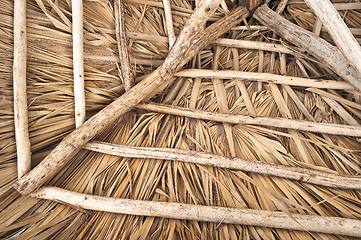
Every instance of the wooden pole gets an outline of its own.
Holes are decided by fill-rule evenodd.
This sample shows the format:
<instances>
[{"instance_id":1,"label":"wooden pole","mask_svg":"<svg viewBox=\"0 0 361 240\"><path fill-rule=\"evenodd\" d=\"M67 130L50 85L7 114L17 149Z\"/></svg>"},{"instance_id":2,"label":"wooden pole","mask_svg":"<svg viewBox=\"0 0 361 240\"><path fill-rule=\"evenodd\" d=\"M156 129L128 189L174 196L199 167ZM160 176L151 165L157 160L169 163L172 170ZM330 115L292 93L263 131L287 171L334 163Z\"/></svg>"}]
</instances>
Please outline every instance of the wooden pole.
<instances>
[{"instance_id":1,"label":"wooden pole","mask_svg":"<svg viewBox=\"0 0 361 240\"><path fill-rule=\"evenodd\" d=\"M220 113L209 112L205 111L168 105L158 104L152 103L154 104L138 104L136 107L140 109L162 113L175 115L189 117L197 119L202 119L219 122L225 123L236 124L244 124L257 125L280 128L314 132L329 134L350 136L357 137L361 137L361 126L354 126L338 124L323 123L319 123L307 121L299 120L293 120L285 118L256 117L245 116L241 115L236 115Z\"/></svg>"},{"instance_id":2,"label":"wooden pole","mask_svg":"<svg viewBox=\"0 0 361 240\"><path fill-rule=\"evenodd\" d=\"M134 86L134 80L130 65L129 56L127 46L127 40L125 30L125 18L123 0L116 0L114 1L114 5L116 28L116 35L118 47L121 72L123 82L125 90L128 91Z\"/></svg>"},{"instance_id":3,"label":"wooden pole","mask_svg":"<svg viewBox=\"0 0 361 240\"><path fill-rule=\"evenodd\" d=\"M331 1L327 0L305 0L306 4L310 7L326 28L328 32L334 41L345 57L354 68L358 71L359 77L361 77L361 48L359 44L343 20L333 5Z\"/></svg>"},{"instance_id":4,"label":"wooden pole","mask_svg":"<svg viewBox=\"0 0 361 240\"><path fill-rule=\"evenodd\" d=\"M77 128L82 125L85 121L86 117L85 112L85 102L84 79L84 74L83 51L83 5L82 0L72 0L72 24L73 46L73 63L74 85L74 90L75 112L75 120Z\"/></svg>"},{"instance_id":5,"label":"wooden pole","mask_svg":"<svg viewBox=\"0 0 361 240\"><path fill-rule=\"evenodd\" d=\"M85 149L112 155L130 158L138 158L159 159L192 163L242 171L283 178L328 187L344 189L356 189L361 190L361 177L344 176L329 174L319 171L296 167L280 165L257 161L243 159L232 157L217 155L200 152L177 149L166 148L134 147L113 144L101 142L89 142L82 147Z\"/></svg>"},{"instance_id":6,"label":"wooden pole","mask_svg":"<svg viewBox=\"0 0 361 240\"><path fill-rule=\"evenodd\" d=\"M174 73L187 63L191 59L203 48L218 37L248 16L248 11L242 7L237 8L228 15L211 25L207 28L203 30L203 26L207 20L214 12L219 5L220 0L203 0L201 6L195 10L191 17L186 24L169 53L162 66L160 67L131 89L92 117L81 126L65 137L53 151L38 165L14 184L14 188L23 194L27 194L38 188L58 172L61 167L65 165L76 152L80 148L91 139L99 132L120 116L124 114L166 82L171 79Z\"/></svg>"},{"instance_id":7,"label":"wooden pole","mask_svg":"<svg viewBox=\"0 0 361 240\"><path fill-rule=\"evenodd\" d=\"M227 70L217 70L195 69L188 69L175 73L175 76L182 77L195 78L199 77L206 78L213 78L228 79L237 78L246 80L257 81L261 81L270 83L291 85L292 86L308 87L323 88L333 89L354 90L354 87L350 84L346 82L342 81L327 80L319 79L312 79L296 77L289 76L279 75L268 73L251 72L247 72Z\"/></svg>"},{"instance_id":8,"label":"wooden pole","mask_svg":"<svg viewBox=\"0 0 361 240\"><path fill-rule=\"evenodd\" d=\"M31 153L28 126L28 115L27 96L26 73L27 51L26 19L26 10L27 12L26 0L14 0L14 51L13 74L14 105L14 112L15 134L17 153L18 179L31 170Z\"/></svg>"},{"instance_id":9,"label":"wooden pole","mask_svg":"<svg viewBox=\"0 0 361 240\"><path fill-rule=\"evenodd\" d=\"M297 53L293 51L288 48L287 47L280 44L268 43L256 41L247 41L249 40L232 39L220 38L212 42L216 45L229 47L234 48L240 48L249 49L260 50L290 54L294 54Z\"/></svg>"},{"instance_id":10,"label":"wooden pole","mask_svg":"<svg viewBox=\"0 0 361 240\"><path fill-rule=\"evenodd\" d=\"M169 42L169 47L170 49L173 45L176 39L176 37L174 33L173 24L171 9L170 2L169 0L163 0L164 10L167 30L168 34Z\"/></svg>"},{"instance_id":11,"label":"wooden pole","mask_svg":"<svg viewBox=\"0 0 361 240\"><path fill-rule=\"evenodd\" d=\"M308 53L312 55L330 68L341 77L348 81L361 92L361 79L355 69L350 65L346 59L338 49L319 37L313 33L305 30L285 19L281 16L270 9L267 5L263 5L256 10L253 16L262 23L274 31L283 38L291 42L295 45L303 49Z\"/></svg>"},{"instance_id":12,"label":"wooden pole","mask_svg":"<svg viewBox=\"0 0 361 240\"><path fill-rule=\"evenodd\" d=\"M316 232L357 237L361 237L361 220L348 219L336 217L326 217L314 215L292 214L289 215L283 212L249 209L244 209L221 207L196 205L181 203L158 202L104 197L78 193L54 187L43 187L31 196L43 199L58 201L62 203L66 203L78 208L122 214L168 218L221 223L228 224L235 224L285 229L294 230Z\"/></svg>"}]
</instances>

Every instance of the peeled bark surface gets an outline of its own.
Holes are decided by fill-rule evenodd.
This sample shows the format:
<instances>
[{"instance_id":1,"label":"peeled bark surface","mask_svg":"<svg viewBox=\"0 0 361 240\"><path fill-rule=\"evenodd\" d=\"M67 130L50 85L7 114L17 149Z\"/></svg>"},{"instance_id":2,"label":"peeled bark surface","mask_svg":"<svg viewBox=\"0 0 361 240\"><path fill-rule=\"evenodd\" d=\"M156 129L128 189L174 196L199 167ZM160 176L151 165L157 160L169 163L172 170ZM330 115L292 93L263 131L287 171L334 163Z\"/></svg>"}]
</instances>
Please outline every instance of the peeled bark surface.
<instances>
[{"instance_id":1,"label":"peeled bark surface","mask_svg":"<svg viewBox=\"0 0 361 240\"><path fill-rule=\"evenodd\" d=\"M267 26L283 38L295 45L303 49L308 53L312 55L323 63L344 79L349 82L359 91L361 91L361 79L356 71L349 63L338 48L319 37L313 33L303 29L287 20L272 10L267 5L263 5L256 10L253 16L263 24Z\"/></svg>"},{"instance_id":2,"label":"peeled bark surface","mask_svg":"<svg viewBox=\"0 0 361 240\"><path fill-rule=\"evenodd\" d=\"M259 81L277 84L283 84L292 86L309 87L321 88L334 89L353 90L354 88L352 85L344 81L340 81L319 79L313 79L305 78L290 76L280 75L268 73L250 72L237 71L227 70L218 70L196 69L186 69L175 73L175 76L182 77L188 77L195 78L199 77L206 78L232 79L233 78L243 79L251 81Z\"/></svg>"},{"instance_id":3,"label":"peeled bark surface","mask_svg":"<svg viewBox=\"0 0 361 240\"><path fill-rule=\"evenodd\" d=\"M124 199L104 197L78 193L54 187L43 187L36 192L31 196L43 199L59 201L63 203L66 203L78 208L122 214L168 218L221 223L228 224L235 224L257 226L295 230L325 233L357 237L361 237L361 221L357 220L334 217L326 217L311 215L293 214L289 215L285 213L281 212L263 210L230 208L224 207L207 206L178 203L158 202Z\"/></svg>"},{"instance_id":4,"label":"peeled bark surface","mask_svg":"<svg viewBox=\"0 0 361 240\"><path fill-rule=\"evenodd\" d=\"M329 187L347 189L357 189L361 190L361 178L357 177L345 176L324 173L320 171L313 170L296 167L286 166L251 160L242 159L218 155L186 150L165 148L133 147L101 142L90 142L83 146L85 149L112 155L131 158L149 158L178 161L205 165L230 169L241 170L243 171L278 177L314 184Z\"/></svg>"},{"instance_id":5,"label":"peeled bark surface","mask_svg":"<svg viewBox=\"0 0 361 240\"><path fill-rule=\"evenodd\" d=\"M359 77L361 77L361 49L360 45L355 38L335 8L330 0L305 0L306 4L310 7L326 28L328 32L345 57L349 62L358 72Z\"/></svg>"},{"instance_id":6,"label":"peeled bark surface","mask_svg":"<svg viewBox=\"0 0 361 240\"><path fill-rule=\"evenodd\" d=\"M74 91L75 113L75 119L76 127L78 127L84 123L86 119L85 89L84 88L84 65L83 42L83 4L82 0L72 0L72 26L73 48L73 64L74 86Z\"/></svg>"},{"instance_id":7,"label":"peeled bark surface","mask_svg":"<svg viewBox=\"0 0 361 240\"><path fill-rule=\"evenodd\" d=\"M137 104L153 92L163 84L170 80L174 73L178 70L198 53L203 48L237 24L249 14L246 8L240 7L236 9L226 16L205 29L203 27L207 20L213 13L219 5L220 1L204 0L199 8L198 7L185 25L176 42L169 53L162 66L160 67L131 89L88 120L80 127L75 130L63 139L59 144L43 161L30 172L17 181L14 186L20 193L27 194L38 188L58 172L61 167L65 165L76 152L79 149L99 132L120 116L124 114L133 108Z\"/></svg>"},{"instance_id":8,"label":"peeled bark surface","mask_svg":"<svg viewBox=\"0 0 361 240\"><path fill-rule=\"evenodd\" d=\"M237 39L231 39L221 38L214 41L215 46L216 45L223 46L234 48L239 48L250 49L277 52L289 54L294 54L294 52L285 46L284 46L280 44L269 43L254 41L243 40Z\"/></svg>"},{"instance_id":9,"label":"peeled bark surface","mask_svg":"<svg viewBox=\"0 0 361 240\"><path fill-rule=\"evenodd\" d=\"M238 124L245 124L256 125L289 129L314 132L326 134L341 135L357 137L361 137L361 126L355 126L339 124L322 123L300 120L295 120L284 118L256 117L218 113L211 112L175 106L160 104L153 104L138 104L136 107L140 109L156 112L188 117L225 123Z\"/></svg>"},{"instance_id":10,"label":"peeled bark surface","mask_svg":"<svg viewBox=\"0 0 361 240\"><path fill-rule=\"evenodd\" d=\"M116 26L116 35L118 47L121 72L123 82L125 90L128 91L134 86L134 80L130 65L129 56L127 46L127 42L125 30L125 24L124 9L123 0L115 0L114 2L114 6Z\"/></svg>"},{"instance_id":11,"label":"peeled bark surface","mask_svg":"<svg viewBox=\"0 0 361 240\"><path fill-rule=\"evenodd\" d=\"M26 74L27 52L26 18L26 0L14 0L14 53L13 74L14 108L14 113L15 133L17 152L18 178L21 177L31 170L31 153L28 129L28 117L27 94Z\"/></svg>"}]
</instances>

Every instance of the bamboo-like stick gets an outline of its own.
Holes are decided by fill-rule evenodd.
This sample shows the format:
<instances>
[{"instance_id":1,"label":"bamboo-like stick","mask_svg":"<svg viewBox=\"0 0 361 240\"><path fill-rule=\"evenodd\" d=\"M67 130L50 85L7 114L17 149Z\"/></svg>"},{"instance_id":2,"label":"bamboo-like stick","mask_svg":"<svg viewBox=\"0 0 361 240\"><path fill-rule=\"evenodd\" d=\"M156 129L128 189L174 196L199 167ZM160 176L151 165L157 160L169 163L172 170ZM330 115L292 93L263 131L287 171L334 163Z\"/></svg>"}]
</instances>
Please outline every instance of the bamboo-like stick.
<instances>
[{"instance_id":1,"label":"bamboo-like stick","mask_svg":"<svg viewBox=\"0 0 361 240\"><path fill-rule=\"evenodd\" d=\"M325 64L341 77L348 81L360 91L361 91L361 79L356 71L348 62L339 50L326 41L320 38L311 32L307 31L292 23L270 9L267 5L263 5L256 10L253 16L262 23L267 26L285 39L291 42L295 45L303 49Z\"/></svg>"},{"instance_id":2,"label":"bamboo-like stick","mask_svg":"<svg viewBox=\"0 0 361 240\"><path fill-rule=\"evenodd\" d=\"M100 131L110 124L121 115L126 113L133 107L163 84L170 80L174 73L178 70L198 53L203 48L218 37L248 16L248 11L242 7L237 8L227 15L207 28L203 29L205 23L219 5L220 0L203 0L201 6L197 8L184 27L176 42L170 51L162 66L149 75L142 81L136 85L129 91L124 94L92 117L80 127L65 137L53 151L37 166L15 183L14 188L23 194L27 194L38 188L54 175L62 168L76 152L80 148Z\"/></svg>"},{"instance_id":3,"label":"bamboo-like stick","mask_svg":"<svg viewBox=\"0 0 361 240\"><path fill-rule=\"evenodd\" d=\"M361 220L348 219L336 217L327 217L312 215L295 214L289 215L283 212L249 209L244 209L221 207L196 205L181 203L157 202L115 198L97 196L73 192L55 187L42 187L32 196L43 199L58 201L62 203L66 203L78 208L122 214L168 218L221 223L228 224L235 224L276 228L305 231L316 232L357 237L361 237Z\"/></svg>"},{"instance_id":4,"label":"bamboo-like stick","mask_svg":"<svg viewBox=\"0 0 361 240\"><path fill-rule=\"evenodd\" d=\"M215 44L221 46L225 46L233 48L239 48L250 49L277 52L289 54L293 54L296 53L292 51L288 48L280 44L268 43L256 41L241 40L235 39L230 39L220 38L213 42Z\"/></svg>"},{"instance_id":5,"label":"bamboo-like stick","mask_svg":"<svg viewBox=\"0 0 361 240\"><path fill-rule=\"evenodd\" d=\"M261 81L270 83L292 85L290 86L310 87L335 89L352 90L355 88L348 83L343 81L326 80L316 79L312 79L279 75L267 73L245 72L240 71L224 70L217 70L195 69L187 69L176 73L175 76L182 77L186 77L195 78L199 77L206 78L212 78L229 79L236 78L255 81Z\"/></svg>"},{"instance_id":6,"label":"bamboo-like stick","mask_svg":"<svg viewBox=\"0 0 361 240\"><path fill-rule=\"evenodd\" d=\"M238 31L238 30L243 31L249 30L252 31L264 31L269 30L269 28L265 26L251 25L249 26L237 26L232 28L231 30ZM361 28L349 28L352 34L356 35L360 35L361 30L359 29ZM323 32L325 32L327 31L325 27L322 27L320 30Z\"/></svg>"},{"instance_id":7,"label":"bamboo-like stick","mask_svg":"<svg viewBox=\"0 0 361 240\"><path fill-rule=\"evenodd\" d=\"M75 122L77 128L83 124L86 120L85 109L85 100L84 77L84 67L83 44L83 7L82 0L72 0L72 24L73 46L73 57L74 91L75 113Z\"/></svg>"},{"instance_id":8,"label":"bamboo-like stick","mask_svg":"<svg viewBox=\"0 0 361 240\"><path fill-rule=\"evenodd\" d=\"M194 118L207 120L225 123L238 124L245 124L256 125L289 129L314 132L328 134L341 135L357 137L361 137L361 126L354 126L338 124L322 123L318 123L309 121L297 120L293 120L285 118L256 117L254 117L239 115L226 114L222 113L217 113L174 106L154 103L150 104L138 104L136 107L140 109L162 113Z\"/></svg>"},{"instance_id":9,"label":"bamboo-like stick","mask_svg":"<svg viewBox=\"0 0 361 240\"><path fill-rule=\"evenodd\" d=\"M213 40L213 44L220 46L235 48L239 48L270 51L285 53L290 54L296 54L298 53L291 50L285 46L281 44L268 43L256 41L251 41L239 39L234 39L220 38L214 41ZM129 32L128 35L129 38L148 41L165 42L169 42L169 39L165 37L160 36L153 34L147 34L141 33Z\"/></svg>"},{"instance_id":10,"label":"bamboo-like stick","mask_svg":"<svg viewBox=\"0 0 361 240\"><path fill-rule=\"evenodd\" d=\"M14 107L14 113L15 133L17 153L18 179L19 178L31 170L31 153L28 126L28 117L27 94L26 76L27 50L26 18L26 10L27 12L26 0L14 0L14 51L13 74Z\"/></svg>"},{"instance_id":11,"label":"bamboo-like stick","mask_svg":"<svg viewBox=\"0 0 361 240\"><path fill-rule=\"evenodd\" d=\"M255 25L252 25L248 26L236 26L231 29L231 30L238 31L236 30L244 31L248 30L249 32L249 30L254 31L264 31L269 30L269 28L265 26Z\"/></svg>"},{"instance_id":12,"label":"bamboo-like stick","mask_svg":"<svg viewBox=\"0 0 361 240\"><path fill-rule=\"evenodd\" d=\"M326 173L319 171L296 167L280 165L264 162L243 159L211 154L200 152L183 150L179 149L163 148L137 147L133 147L101 142L89 142L83 146L84 149L112 155L130 158L139 158L158 159L191 163L236 170L283 178L328 187L344 189L361 189L361 177L344 176Z\"/></svg>"},{"instance_id":13,"label":"bamboo-like stick","mask_svg":"<svg viewBox=\"0 0 361 240\"><path fill-rule=\"evenodd\" d=\"M173 45L176 39L176 37L174 33L173 24L171 9L170 1L168 0L163 0L164 9L166 24L168 34L169 42L169 47L170 49Z\"/></svg>"},{"instance_id":14,"label":"bamboo-like stick","mask_svg":"<svg viewBox=\"0 0 361 240\"><path fill-rule=\"evenodd\" d=\"M360 78L361 76L361 48L359 44L343 20L335 8L330 0L305 0L306 4L310 7L326 28L334 41L339 48L342 52L344 56L350 63L358 72Z\"/></svg>"},{"instance_id":15,"label":"bamboo-like stick","mask_svg":"<svg viewBox=\"0 0 361 240\"><path fill-rule=\"evenodd\" d=\"M125 30L125 22L124 9L123 0L115 0L114 2L114 6L116 26L116 35L118 47L120 64L121 69L121 73L124 85L125 90L128 91L132 88L134 84L134 80L130 65L129 56L127 46L127 40Z\"/></svg>"}]
</instances>

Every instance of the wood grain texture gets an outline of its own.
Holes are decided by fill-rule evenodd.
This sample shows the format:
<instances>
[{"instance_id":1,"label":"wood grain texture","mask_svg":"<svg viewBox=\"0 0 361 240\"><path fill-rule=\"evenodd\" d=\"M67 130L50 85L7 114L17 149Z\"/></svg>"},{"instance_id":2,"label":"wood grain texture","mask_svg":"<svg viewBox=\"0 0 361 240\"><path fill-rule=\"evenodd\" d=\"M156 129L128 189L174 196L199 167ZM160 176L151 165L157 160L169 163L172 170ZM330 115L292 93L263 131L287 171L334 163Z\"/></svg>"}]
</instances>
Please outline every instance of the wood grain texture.
<instances>
[{"instance_id":1,"label":"wood grain texture","mask_svg":"<svg viewBox=\"0 0 361 240\"><path fill-rule=\"evenodd\" d=\"M134 86L134 78L131 70L129 56L127 46L127 41L125 29L125 21L123 0L115 0L114 3L114 7L116 27L116 36L119 54L119 58L122 78L125 90L128 91Z\"/></svg>"},{"instance_id":2,"label":"wood grain texture","mask_svg":"<svg viewBox=\"0 0 361 240\"><path fill-rule=\"evenodd\" d=\"M43 187L31 196L38 198L57 201L69 204L77 208L108 212L141 216L147 216L198 221L202 221L229 224L235 224L276 228L325 233L330 234L343 235L357 237L361 237L361 220L348 219L336 217L326 217L314 215L291 214L275 211L221 207L196 205L181 203L160 202L125 199L105 197L79 193L55 187Z\"/></svg>"},{"instance_id":3,"label":"wood grain texture","mask_svg":"<svg viewBox=\"0 0 361 240\"><path fill-rule=\"evenodd\" d=\"M27 44L26 21L26 13L27 9L26 4L26 0L14 0L14 51L13 74L14 107L14 115L15 133L17 153L18 176L19 178L31 170L31 155L30 142L28 128L28 117L27 94L26 74L27 56Z\"/></svg>"}]
</instances>

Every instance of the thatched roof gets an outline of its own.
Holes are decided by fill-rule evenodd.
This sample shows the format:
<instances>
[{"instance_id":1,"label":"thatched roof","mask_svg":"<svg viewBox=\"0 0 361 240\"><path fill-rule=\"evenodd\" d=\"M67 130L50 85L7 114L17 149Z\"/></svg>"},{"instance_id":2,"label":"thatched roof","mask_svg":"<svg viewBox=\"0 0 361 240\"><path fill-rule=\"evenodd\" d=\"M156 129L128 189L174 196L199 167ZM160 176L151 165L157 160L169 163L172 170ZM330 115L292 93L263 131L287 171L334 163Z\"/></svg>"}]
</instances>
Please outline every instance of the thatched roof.
<instances>
[{"instance_id":1,"label":"thatched roof","mask_svg":"<svg viewBox=\"0 0 361 240\"><path fill-rule=\"evenodd\" d=\"M327 187L266 175L185 162L113 156L82 149L45 185L59 187L76 192L116 198L131 199L260 210L279 211L289 215L300 214L361 220L361 191ZM0 94L0 210L0 238L27 239L229 239L350 239L346 236L253 226L153 217L137 216L88 210L59 202L44 200L21 195L12 187L17 179L17 162L14 128L12 69L13 63L13 1L0 1ZM360 137L329 134L253 124L233 124L161 113L135 108L101 131L93 140L136 147L150 147L182 149L316 170L327 173L357 177L361 172ZM212 112L255 117L283 118L346 125L359 127L361 120L361 94L357 90L298 86L281 84L229 77L224 79L206 77L178 76L143 101L147 103L152 102ZM71 1L36 0L27 2L27 37L28 41L27 80L29 127L33 168L64 138L75 129L74 110L71 17ZM244 21L221 37L222 38L274 43L296 52L295 54L227 47L221 44L210 44L182 69L230 70L281 75L311 79L326 79L340 82L345 86L349 84L323 63L302 52L291 42L281 39L254 18L247 17L247 28ZM125 92L121 77L115 28L113 0L84 1L84 54L86 109L88 119ZM140 82L162 64L169 51L167 27L162 1L126 0L125 5L125 22L131 66L136 82ZM316 25L317 18L303 1L289 0L281 16L311 32ZM359 43L361 40L361 8L359 3L351 5L341 1L333 1ZM199 1L171 0L174 33L177 37ZM219 7L209 20L207 26L224 17L233 7L229 0L228 9ZM320 37L335 45L325 29L321 28ZM270 1L269 6L275 10L280 1Z\"/></svg>"}]
</instances>

